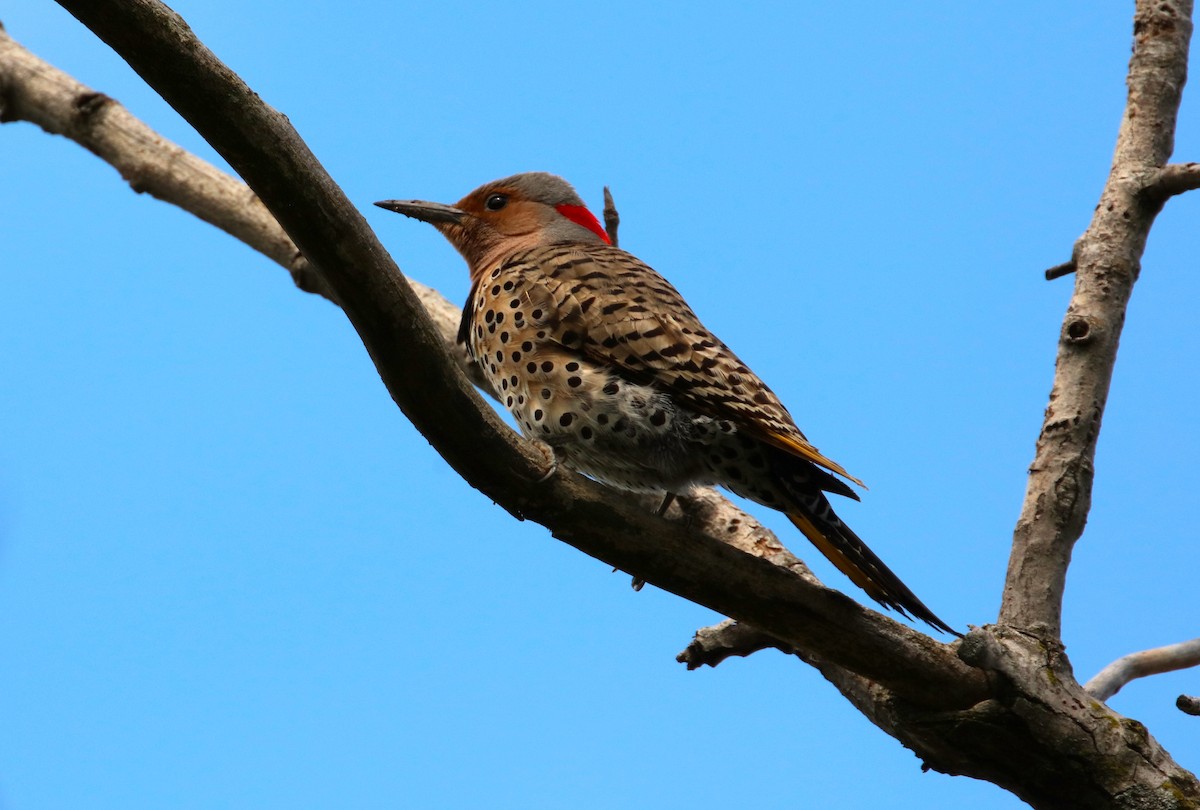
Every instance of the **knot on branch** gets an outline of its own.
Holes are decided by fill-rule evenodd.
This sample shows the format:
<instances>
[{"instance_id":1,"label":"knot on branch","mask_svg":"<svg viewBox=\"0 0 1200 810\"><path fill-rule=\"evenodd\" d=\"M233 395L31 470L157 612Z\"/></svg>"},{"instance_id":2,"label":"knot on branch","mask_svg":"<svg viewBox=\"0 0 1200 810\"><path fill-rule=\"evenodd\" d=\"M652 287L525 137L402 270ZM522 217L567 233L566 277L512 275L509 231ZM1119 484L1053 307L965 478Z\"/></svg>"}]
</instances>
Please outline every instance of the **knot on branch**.
<instances>
[{"instance_id":1,"label":"knot on branch","mask_svg":"<svg viewBox=\"0 0 1200 810\"><path fill-rule=\"evenodd\" d=\"M90 125L90 119L106 106L115 102L112 98L104 93L93 91L89 91L80 94L74 98L73 105L84 127Z\"/></svg>"},{"instance_id":2,"label":"knot on branch","mask_svg":"<svg viewBox=\"0 0 1200 810\"><path fill-rule=\"evenodd\" d=\"M1038 679L1056 684L1063 680L1074 681L1073 675L1062 644L1040 630L1029 630L1003 625L988 625L983 627L973 627L964 638L957 651L958 657L970 666L1000 675L1015 683L1029 683L1031 673L1041 673Z\"/></svg>"},{"instance_id":3,"label":"knot on branch","mask_svg":"<svg viewBox=\"0 0 1200 810\"><path fill-rule=\"evenodd\" d=\"M965 663L973 667L986 670L999 670L1002 657L1002 651L998 642L987 628L974 627L965 635L957 651L958 657Z\"/></svg>"},{"instance_id":4,"label":"knot on branch","mask_svg":"<svg viewBox=\"0 0 1200 810\"><path fill-rule=\"evenodd\" d=\"M1093 329L1091 324L1086 318L1076 317L1068 320L1064 325L1063 336L1065 341L1070 344L1081 345L1091 342L1093 338Z\"/></svg>"}]
</instances>

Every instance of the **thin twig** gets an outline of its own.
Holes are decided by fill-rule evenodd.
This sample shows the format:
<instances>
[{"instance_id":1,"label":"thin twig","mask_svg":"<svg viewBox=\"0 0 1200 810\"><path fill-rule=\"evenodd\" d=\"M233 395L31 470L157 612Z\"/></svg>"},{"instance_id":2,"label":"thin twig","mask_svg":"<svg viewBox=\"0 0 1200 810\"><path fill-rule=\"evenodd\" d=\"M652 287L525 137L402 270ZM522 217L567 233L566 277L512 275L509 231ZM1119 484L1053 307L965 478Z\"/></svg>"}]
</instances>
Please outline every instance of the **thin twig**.
<instances>
[{"instance_id":1,"label":"thin twig","mask_svg":"<svg viewBox=\"0 0 1200 810\"><path fill-rule=\"evenodd\" d=\"M618 231L620 220L619 214L616 208L612 195L608 186L604 186L603 191L604 202L603 217L606 231L611 243L614 247L619 245L618 236Z\"/></svg>"},{"instance_id":2,"label":"thin twig","mask_svg":"<svg viewBox=\"0 0 1200 810\"><path fill-rule=\"evenodd\" d=\"M1189 162L1187 163L1174 163L1164 166L1156 171L1147 182L1143 191L1144 196L1160 204L1170 197L1200 188L1200 163Z\"/></svg>"},{"instance_id":3,"label":"thin twig","mask_svg":"<svg viewBox=\"0 0 1200 810\"><path fill-rule=\"evenodd\" d=\"M731 620L726 620L715 625L698 630L689 645L675 657L677 661L686 665L690 671L703 666L715 667L730 657L745 657L764 649L777 649L788 654L794 654L794 647L763 631Z\"/></svg>"},{"instance_id":4,"label":"thin twig","mask_svg":"<svg viewBox=\"0 0 1200 810\"><path fill-rule=\"evenodd\" d=\"M1076 263L1074 259L1073 259L1050 268L1045 271L1045 276L1046 280L1053 280L1070 274L1076 272Z\"/></svg>"},{"instance_id":5,"label":"thin twig","mask_svg":"<svg viewBox=\"0 0 1200 810\"><path fill-rule=\"evenodd\" d=\"M1124 656L1106 666L1083 687L1099 700L1107 700L1118 692L1121 688L1134 679L1200 665L1200 637L1192 640L1137 652Z\"/></svg>"}]
</instances>

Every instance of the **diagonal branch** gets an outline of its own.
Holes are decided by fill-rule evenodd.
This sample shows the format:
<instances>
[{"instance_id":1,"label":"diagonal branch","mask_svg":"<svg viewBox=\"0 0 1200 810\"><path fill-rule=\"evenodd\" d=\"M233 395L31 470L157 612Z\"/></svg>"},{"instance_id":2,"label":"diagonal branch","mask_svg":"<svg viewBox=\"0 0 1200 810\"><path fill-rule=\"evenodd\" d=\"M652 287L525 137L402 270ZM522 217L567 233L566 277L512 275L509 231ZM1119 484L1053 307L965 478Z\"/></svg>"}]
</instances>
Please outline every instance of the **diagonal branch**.
<instances>
[{"instance_id":1,"label":"diagonal branch","mask_svg":"<svg viewBox=\"0 0 1200 810\"><path fill-rule=\"evenodd\" d=\"M146 0L63 0L62 4L118 52L205 137L246 180L323 277L362 339L394 400L451 465L473 485L514 514L548 525L555 536L598 558L696 602L755 625L885 685L915 702L969 705L987 693L986 681L954 656L950 648L806 580L791 569L745 553L691 527L659 519L580 476L559 473L542 484L546 460L540 451L517 438L483 402L449 360L441 340L400 274L362 218L322 169L284 117L264 104L195 38L182 20L160 4Z\"/></svg>"},{"instance_id":2,"label":"diagonal branch","mask_svg":"<svg viewBox=\"0 0 1200 810\"><path fill-rule=\"evenodd\" d=\"M1106 666L1083 687L1096 698L1106 701L1132 680L1143 677L1192 667L1200 666L1200 637L1192 640L1133 653L1122 657Z\"/></svg>"},{"instance_id":3,"label":"diagonal branch","mask_svg":"<svg viewBox=\"0 0 1200 810\"><path fill-rule=\"evenodd\" d=\"M140 121L115 100L97 92L33 55L0 28L0 122L28 121L53 134L72 139L116 168L131 186L177 206L222 229L290 271L299 288L328 295L323 282L262 203L245 184L182 149ZM676 501L690 525L745 552L767 558L814 583L820 584L803 563L788 551L768 529L713 490L707 489ZM474 383L496 399L485 378L456 342L460 310L436 291L409 279L450 353ZM616 239L616 210L610 193L605 188L605 216L611 239ZM658 506L658 498L648 498L645 505L648 512ZM91 106L96 98L105 99L98 111Z\"/></svg>"},{"instance_id":4,"label":"diagonal branch","mask_svg":"<svg viewBox=\"0 0 1200 810\"><path fill-rule=\"evenodd\" d=\"M1126 310L1150 228L1162 204L1144 196L1171 154L1177 115L1186 74L1191 25L1191 0L1138 0L1135 13L1135 42L1129 68L1127 101L1110 174L1089 228L1075 246L1076 283L1060 336L1054 381L1030 472L1023 507L1014 534L999 621L1052 640L1060 638L1062 601L1066 574L1074 544L1081 536L1090 507L1096 446Z\"/></svg>"}]
</instances>

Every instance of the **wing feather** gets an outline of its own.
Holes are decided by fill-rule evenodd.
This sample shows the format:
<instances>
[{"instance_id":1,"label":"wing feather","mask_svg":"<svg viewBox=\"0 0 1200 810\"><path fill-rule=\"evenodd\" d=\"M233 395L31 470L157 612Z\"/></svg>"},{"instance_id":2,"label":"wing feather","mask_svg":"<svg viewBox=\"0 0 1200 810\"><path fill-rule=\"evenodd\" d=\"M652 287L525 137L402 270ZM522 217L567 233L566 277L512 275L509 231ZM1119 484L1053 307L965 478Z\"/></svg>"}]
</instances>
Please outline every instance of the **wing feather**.
<instances>
[{"instance_id":1,"label":"wing feather","mask_svg":"<svg viewBox=\"0 0 1200 810\"><path fill-rule=\"evenodd\" d=\"M672 393L683 406L715 418L729 420L761 441L826 469L862 486L862 482L823 454L806 439L779 398L724 343L707 330L676 289L657 272L627 252L610 246L589 244L540 247L513 256L507 264L513 272L523 263L530 270L521 274L521 288L535 316L533 320L564 348L579 351L634 381L655 384Z\"/></svg>"}]
</instances>

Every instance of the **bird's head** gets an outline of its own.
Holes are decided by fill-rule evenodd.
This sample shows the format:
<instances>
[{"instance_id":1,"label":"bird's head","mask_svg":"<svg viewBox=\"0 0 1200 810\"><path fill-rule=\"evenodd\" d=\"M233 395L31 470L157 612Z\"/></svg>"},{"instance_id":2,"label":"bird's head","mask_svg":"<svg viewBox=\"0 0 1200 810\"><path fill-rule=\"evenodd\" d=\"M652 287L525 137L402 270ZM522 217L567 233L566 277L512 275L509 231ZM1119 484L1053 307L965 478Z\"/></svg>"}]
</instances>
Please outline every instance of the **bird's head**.
<instances>
[{"instance_id":1,"label":"bird's head","mask_svg":"<svg viewBox=\"0 0 1200 810\"><path fill-rule=\"evenodd\" d=\"M529 172L490 182L476 189L453 205L416 200L385 200L375 205L434 225L466 259L474 276L498 259L515 251L542 245L569 243L610 243L603 228L569 183L558 176L543 172Z\"/></svg>"}]
</instances>

